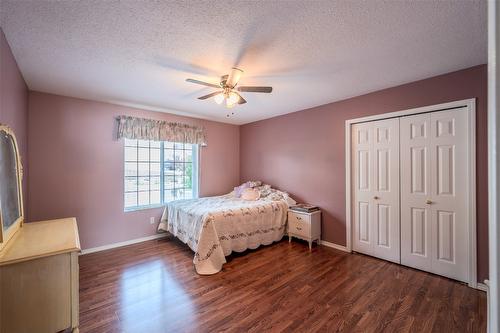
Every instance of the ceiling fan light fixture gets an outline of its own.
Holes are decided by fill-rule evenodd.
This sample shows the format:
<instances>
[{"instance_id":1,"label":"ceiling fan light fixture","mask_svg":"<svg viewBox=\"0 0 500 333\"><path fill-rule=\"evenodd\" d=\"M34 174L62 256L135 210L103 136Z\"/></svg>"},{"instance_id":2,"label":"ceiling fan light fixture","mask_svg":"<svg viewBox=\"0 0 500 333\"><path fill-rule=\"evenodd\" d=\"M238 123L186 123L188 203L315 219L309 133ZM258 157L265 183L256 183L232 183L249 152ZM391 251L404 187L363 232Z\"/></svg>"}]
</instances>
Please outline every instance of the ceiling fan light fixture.
<instances>
[{"instance_id":1,"label":"ceiling fan light fixture","mask_svg":"<svg viewBox=\"0 0 500 333\"><path fill-rule=\"evenodd\" d=\"M217 104L222 104L223 100L224 102L224 98L225 98L223 93L222 92L214 96L214 99Z\"/></svg>"},{"instance_id":2,"label":"ceiling fan light fixture","mask_svg":"<svg viewBox=\"0 0 500 333\"><path fill-rule=\"evenodd\" d=\"M234 92L230 92L228 95L227 100L227 104L235 105L239 100L239 96Z\"/></svg>"},{"instance_id":3,"label":"ceiling fan light fixture","mask_svg":"<svg viewBox=\"0 0 500 333\"><path fill-rule=\"evenodd\" d=\"M244 97L237 92L262 93L272 93L272 87L268 86L237 86L244 71L233 66L230 73L220 77L220 81L218 85L213 83L203 81L189 78L185 81L192 83L218 89L217 90L209 94L197 98L200 100L206 100L213 97L215 102L220 105L224 103L227 108L232 108L237 105L242 105L247 103Z\"/></svg>"},{"instance_id":4,"label":"ceiling fan light fixture","mask_svg":"<svg viewBox=\"0 0 500 333\"><path fill-rule=\"evenodd\" d=\"M233 102L229 99L231 98L226 98L226 107L228 108L232 108L238 103L234 102Z\"/></svg>"}]
</instances>

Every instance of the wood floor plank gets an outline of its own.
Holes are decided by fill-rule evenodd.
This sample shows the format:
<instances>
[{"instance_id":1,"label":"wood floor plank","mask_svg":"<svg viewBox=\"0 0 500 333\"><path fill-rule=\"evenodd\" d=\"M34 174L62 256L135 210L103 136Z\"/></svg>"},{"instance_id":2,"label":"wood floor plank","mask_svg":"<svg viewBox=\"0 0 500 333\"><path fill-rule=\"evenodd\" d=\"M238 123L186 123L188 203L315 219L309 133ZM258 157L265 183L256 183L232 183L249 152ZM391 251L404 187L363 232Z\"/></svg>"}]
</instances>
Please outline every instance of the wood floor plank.
<instances>
[{"instance_id":1,"label":"wood floor plank","mask_svg":"<svg viewBox=\"0 0 500 333\"><path fill-rule=\"evenodd\" d=\"M310 253L306 243L284 241L240 254L232 254L221 272L211 276L201 276L195 273L192 261L193 254L186 245L173 238L168 238L131 245L126 247L80 256L80 332L83 332L337 332L486 332L486 294L455 281L359 254L350 254L322 246L314 247Z\"/></svg>"}]
</instances>

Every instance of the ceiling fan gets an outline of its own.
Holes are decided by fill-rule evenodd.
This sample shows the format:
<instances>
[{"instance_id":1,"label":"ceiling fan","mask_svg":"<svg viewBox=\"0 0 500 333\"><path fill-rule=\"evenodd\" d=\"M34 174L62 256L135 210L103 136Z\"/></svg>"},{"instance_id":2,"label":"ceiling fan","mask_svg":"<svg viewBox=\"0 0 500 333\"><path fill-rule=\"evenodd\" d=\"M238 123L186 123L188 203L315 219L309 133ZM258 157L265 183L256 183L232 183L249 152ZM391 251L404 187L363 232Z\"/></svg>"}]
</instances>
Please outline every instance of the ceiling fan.
<instances>
[{"instance_id":1,"label":"ceiling fan","mask_svg":"<svg viewBox=\"0 0 500 333\"><path fill-rule=\"evenodd\" d=\"M230 73L221 77L219 84L215 84L189 78L185 81L218 89L218 91L197 98L203 100L213 97L217 104L222 104L225 100L226 107L231 108L238 104L245 104L246 100L237 92L247 92L268 93L272 93L272 87L254 86L242 86L236 87L242 75L243 70L233 67Z\"/></svg>"}]
</instances>

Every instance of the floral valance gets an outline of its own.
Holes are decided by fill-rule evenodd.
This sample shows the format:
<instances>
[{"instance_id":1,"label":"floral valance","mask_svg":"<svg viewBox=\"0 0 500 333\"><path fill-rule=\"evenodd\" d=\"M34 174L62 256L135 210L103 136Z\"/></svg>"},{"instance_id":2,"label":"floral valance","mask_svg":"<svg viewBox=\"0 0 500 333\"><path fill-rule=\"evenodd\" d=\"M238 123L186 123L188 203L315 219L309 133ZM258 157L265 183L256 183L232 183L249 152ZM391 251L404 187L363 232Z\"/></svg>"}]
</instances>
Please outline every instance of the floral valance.
<instances>
[{"instance_id":1,"label":"floral valance","mask_svg":"<svg viewBox=\"0 0 500 333\"><path fill-rule=\"evenodd\" d=\"M185 143L198 144L205 146L207 143L205 128L181 123L176 123L158 120L139 118L127 116L120 116L117 118L118 124L118 139L123 138L144 140L165 141Z\"/></svg>"}]
</instances>

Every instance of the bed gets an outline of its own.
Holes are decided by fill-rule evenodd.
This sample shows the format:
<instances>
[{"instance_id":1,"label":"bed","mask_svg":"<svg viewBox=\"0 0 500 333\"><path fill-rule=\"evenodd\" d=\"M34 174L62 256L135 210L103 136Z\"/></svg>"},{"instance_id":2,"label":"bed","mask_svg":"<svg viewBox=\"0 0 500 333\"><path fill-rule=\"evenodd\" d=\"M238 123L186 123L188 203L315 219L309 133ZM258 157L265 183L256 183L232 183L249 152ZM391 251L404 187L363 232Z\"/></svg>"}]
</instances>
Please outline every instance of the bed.
<instances>
[{"instance_id":1,"label":"bed","mask_svg":"<svg viewBox=\"0 0 500 333\"><path fill-rule=\"evenodd\" d=\"M233 192L227 195L186 200L179 200L168 203L163 213L158 229L160 231L167 231L189 246L195 252L193 261L197 274L208 275L218 273L226 261L225 257L233 251L242 252L248 249L255 249L262 245L268 245L282 239L285 231L287 218L287 210L290 204L294 202L286 193L276 195L277 190L270 190L275 192L260 199L251 201L238 198Z\"/></svg>"}]
</instances>

